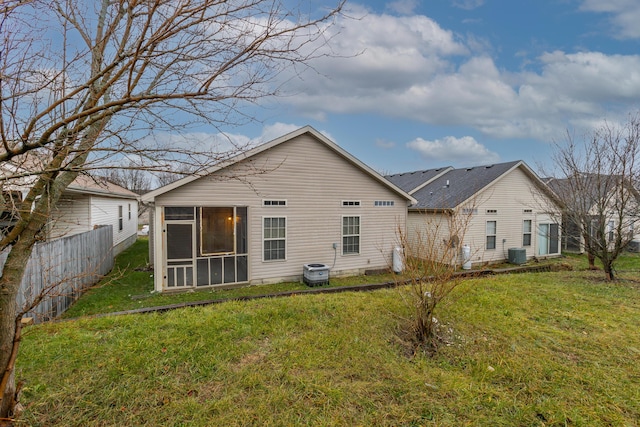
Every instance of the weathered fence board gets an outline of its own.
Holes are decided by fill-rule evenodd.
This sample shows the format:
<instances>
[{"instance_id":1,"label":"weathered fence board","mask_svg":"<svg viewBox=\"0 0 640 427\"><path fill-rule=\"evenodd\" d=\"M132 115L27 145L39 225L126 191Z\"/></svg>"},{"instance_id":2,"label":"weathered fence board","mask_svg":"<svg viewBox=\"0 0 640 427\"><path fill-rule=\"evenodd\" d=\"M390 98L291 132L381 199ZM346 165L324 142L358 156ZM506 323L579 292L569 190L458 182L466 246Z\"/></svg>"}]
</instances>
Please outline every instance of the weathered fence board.
<instances>
[{"instance_id":1,"label":"weathered fence board","mask_svg":"<svg viewBox=\"0 0 640 427\"><path fill-rule=\"evenodd\" d=\"M36 244L28 261L17 300L18 311L31 304L38 295L45 293L44 299L34 308L25 316L32 317L36 323L53 319L65 311L81 294L84 290L96 283L113 268L113 235L111 226L101 226L91 231ZM0 254L0 274L8 255L6 251Z\"/></svg>"}]
</instances>

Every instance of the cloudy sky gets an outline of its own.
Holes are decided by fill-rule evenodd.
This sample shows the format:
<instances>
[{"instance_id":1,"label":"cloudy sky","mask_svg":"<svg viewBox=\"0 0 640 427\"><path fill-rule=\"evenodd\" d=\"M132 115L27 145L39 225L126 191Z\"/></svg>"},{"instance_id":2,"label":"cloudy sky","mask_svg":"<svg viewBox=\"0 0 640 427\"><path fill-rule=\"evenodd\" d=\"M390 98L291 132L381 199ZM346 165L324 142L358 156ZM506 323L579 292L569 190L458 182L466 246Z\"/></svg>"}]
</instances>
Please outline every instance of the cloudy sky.
<instances>
[{"instance_id":1,"label":"cloudy sky","mask_svg":"<svg viewBox=\"0 0 640 427\"><path fill-rule=\"evenodd\" d=\"M579 137L605 120L610 123L622 122L640 107L640 5L637 0L429 0L400 0L388 2L349 3L346 15L353 18L341 17L331 31L334 56L321 59L312 64L317 72L304 73L302 80L292 80L286 87L290 96L282 97L260 112L261 123L228 131L252 139L269 139L308 124L326 134L348 151L378 171L392 173L450 165L461 167L522 159L534 168L549 161L552 141L561 141L568 131Z\"/></svg>"}]
</instances>

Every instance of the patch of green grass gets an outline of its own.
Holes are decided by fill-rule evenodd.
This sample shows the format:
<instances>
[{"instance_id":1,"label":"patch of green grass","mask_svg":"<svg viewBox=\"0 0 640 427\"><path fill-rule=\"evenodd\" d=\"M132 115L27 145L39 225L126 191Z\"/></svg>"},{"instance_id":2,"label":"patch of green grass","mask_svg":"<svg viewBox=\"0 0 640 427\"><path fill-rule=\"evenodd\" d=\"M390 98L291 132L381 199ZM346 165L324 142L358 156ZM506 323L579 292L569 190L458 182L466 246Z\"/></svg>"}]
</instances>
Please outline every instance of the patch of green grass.
<instances>
[{"instance_id":1,"label":"patch of green grass","mask_svg":"<svg viewBox=\"0 0 640 427\"><path fill-rule=\"evenodd\" d=\"M114 269L97 285L90 289L73 305L63 314L61 318L70 318L150 307L155 307L180 303L210 300L219 300L244 296L250 296L305 289L310 289L301 282L291 282L226 289L213 288L177 293L160 294L154 292L153 277L153 271L148 271L148 237L139 238L134 245L121 253L116 259ZM366 283L380 283L394 280L394 275L389 273L370 276L359 276L332 278L329 287L347 286Z\"/></svg>"},{"instance_id":2,"label":"patch of green grass","mask_svg":"<svg viewBox=\"0 0 640 427\"><path fill-rule=\"evenodd\" d=\"M159 294L153 292L153 272L146 270L148 263L148 237L139 237L136 243L116 258L114 270L96 286L88 290L68 311L63 314L61 318L72 318L91 315L190 302L225 299L268 294L280 292L308 289L307 285L297 282L292 282L264 285L248 286L232 289L219 289L214 288L171 294ZM346 286L370 283L380 283L404 280L405 277L389 273L375 275L332 278L330 287ZM623 277L636 275L640 268L640 254L625 253L619 258L618 269ZM544 263L556 264L561 263L570 265L573 269L584 270L587 266L586 257L582 255L569 255L565 257L541 261ZM491 265L487 268L514 267L510 264Z\"/></svg>"},{"instance_id":3,"label":"patch of green grass","mask_svg":"<svg viewBox=\"0 0 640 427\"><path fill-rule=\"evenodd\" d=\"M614 264L614 268L616 272L624 274L625 273L636 273L640 272L640 253L623 252L619 257ZM561 258L557 260L571 265L575 270L586 270L588 267L588 263L586 255L582 254L575 254L567 253ZM602 263L596 259L596 267L602 268Z\"/></svg>"},{"instance_id":4,"label":"patch of green grass","mask_svg":"<svg viewBox=\"0 0 640 427\"><path fill-rule=\"evenodd\" d=\"M328 295L302 295L177 310L165 313L85 319L27 327L18 362L16 378L26 380L22 402L27 408L21 419L26 425L107 426L313 425L440 426L557 426L634 426L640 418L640 333L640 288L633 282L602 283L597 272L562 272L552 273L505 275L466 280L443 305L438 318L444 341L434 358L420 353L408 356L407 347L398 333L411 309L402 300L406 287L369 292Z\"/></svg>"}]
</instances>

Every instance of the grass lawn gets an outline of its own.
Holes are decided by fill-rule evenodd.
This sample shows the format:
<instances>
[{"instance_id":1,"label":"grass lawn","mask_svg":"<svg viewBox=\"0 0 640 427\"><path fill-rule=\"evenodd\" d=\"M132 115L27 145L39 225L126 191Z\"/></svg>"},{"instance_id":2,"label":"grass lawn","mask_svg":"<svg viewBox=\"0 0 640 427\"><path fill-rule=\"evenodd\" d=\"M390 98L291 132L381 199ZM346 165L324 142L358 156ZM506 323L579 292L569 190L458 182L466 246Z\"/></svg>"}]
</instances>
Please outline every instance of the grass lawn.
<instances>
[{"instance_id":1,"label":"grass lawn","mask_svg":"<svg viewBox=\"0 0 640 427\"><path fill-rule=\"evenodd\" d=\"M209 300L215 300L306 289L310 289L300 282L292 282L267 285L251 286L225 290L219 289L208 289L172 294L159 294L153 292L153 272L145 270L148 264L148 237L139 238L134 245L116 258L113 271L96 286L86 292L62 317L66 319L84 316L180 303ZM381 283L404 279L404 277L392 274L379 274L370 276L360 276L331 279L330 287L346 286L367 283ZM640 274L640 254L624 254L616 265L623 277ZM571 255L560 259L551 259L543 262L552 264L557 263L566 264L577 270L587 269L587 262L584 256ZM502 265L493 265L491 268L514 267L506 263Z\"/></svg>"},{"instance_id":2,"label":"grass lawn","mask_svg":"<svg viewBox=\"0 0 640 427\"><path fill-rule=\"evenodd\" d=\"M135 244L117 257L113 271L102 281L96 286L86 292L62 317L69 318L143 308L167 305L186 302L232 298L241 296L260 295L285 291L292 291L310 288L302 283L292 282L267 285L251 286L225 290L217 289L206 289L195 291L172 294L159 294L153 292L153 272L145 269L148 263L148 238L139 238ZM381 274L373 276L362 276L339 278L332 278L329 286L333 287L367 283L380 283L394 280L394 274Z\"/></svg>"},{"instance_id":3,"label":"grass lawn","mask_svg":"<svg viewBox=\"0 0 640 427\"><path fill-rule=\"evenodd\" d=\"M176 310L165 313L82 319L27 327L20 352L16 377L25 381L22 403L27 407L21 418L26 426L233 426L254 425L277 426L299 425L328 426L637 426L640 415L640 293L637 257L631 257L623 279L610 284L602 280L602 273L585 271L491 276L465 281L438 316L446 341L434 357L409 353L399 334L411 309L403 300L407 288L329 295L301 295ZM138 292L149 292L141 284Z\"/></svg>"}]
</instances>

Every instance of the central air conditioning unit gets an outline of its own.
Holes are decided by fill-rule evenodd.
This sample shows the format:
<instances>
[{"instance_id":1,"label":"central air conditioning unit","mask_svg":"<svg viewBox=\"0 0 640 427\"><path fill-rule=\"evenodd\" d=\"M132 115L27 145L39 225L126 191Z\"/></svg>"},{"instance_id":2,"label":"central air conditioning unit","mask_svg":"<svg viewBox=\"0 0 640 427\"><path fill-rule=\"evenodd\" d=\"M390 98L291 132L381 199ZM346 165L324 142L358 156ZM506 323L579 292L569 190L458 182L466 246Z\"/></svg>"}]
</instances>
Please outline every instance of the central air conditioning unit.
<instances>
[{"instance_id":1,"label":"central air conditioning unit","mask_svg":"<svg viewBox=\"0 0 640 427\"><path fill-rule=\"evenodd\" d=\"M311 263L303 265L303 282L308 286L316 286L325 285L329 284L329 266L319 263Z\"/></svg>"},{"instance_id":2,"label":"central air conditioning unit","mask_svg":"<svg viewBox=\"0 0 640 427\"><path fill-rule=\"evenodd\" d=\"M509 248L508 251L508 262L512 264L520 265L526 263L526 249L522 248Z\"/></svg>"},{"instance_id":3,"label":"central air conditioning unit","mask_svg":"<svg viewBox=\"0 0 640 427\"><path fill-rule=\"evenodd\" d=\"M640 240L633 240L628 244L627 249L628 251L633 252L640 252Z\"/></svg>"}]
</instances>

